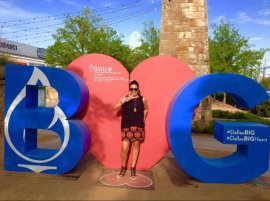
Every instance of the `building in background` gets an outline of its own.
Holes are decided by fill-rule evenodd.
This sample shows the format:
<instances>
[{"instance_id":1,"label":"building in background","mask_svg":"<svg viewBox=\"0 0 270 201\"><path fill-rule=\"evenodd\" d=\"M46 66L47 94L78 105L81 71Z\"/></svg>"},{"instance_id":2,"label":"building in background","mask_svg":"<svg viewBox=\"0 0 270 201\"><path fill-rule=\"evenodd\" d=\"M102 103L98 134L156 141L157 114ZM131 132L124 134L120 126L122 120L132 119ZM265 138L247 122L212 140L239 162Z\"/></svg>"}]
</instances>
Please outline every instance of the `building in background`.
<instances>
[{"instance_id":1,"label":"building in background","mask_svg":"<svg viewBox=\"0 0 270 201\"><path fill-rule=\"evenodd\" d=\"M9 40L3 39L1 37L0 42L0 54L4 54L9 56L13 63L15 63L19 65L28 66L43 66L43 67L47 66L45 62L46 51L44 48L40 48L24 44ZM52 107L58 104L58 95L57 91L53 88L49 87L40 87L39 90L38 106L41 106Z\"/></svg>"},{"instance_id":2,"label":"building in background","mask_svg":"<svg viewBox=\"0 0 270 201\"><path fill-rule=\"evenodd\" d=\"M45 49L44 48L40 48L29 45L24 44L13 41L0 38L0 54L5 54L9 55L13 62L14 62L20 65L35 66L46 66L44 59L45 59L46 53Z\"/></svg>"}]
</instances>

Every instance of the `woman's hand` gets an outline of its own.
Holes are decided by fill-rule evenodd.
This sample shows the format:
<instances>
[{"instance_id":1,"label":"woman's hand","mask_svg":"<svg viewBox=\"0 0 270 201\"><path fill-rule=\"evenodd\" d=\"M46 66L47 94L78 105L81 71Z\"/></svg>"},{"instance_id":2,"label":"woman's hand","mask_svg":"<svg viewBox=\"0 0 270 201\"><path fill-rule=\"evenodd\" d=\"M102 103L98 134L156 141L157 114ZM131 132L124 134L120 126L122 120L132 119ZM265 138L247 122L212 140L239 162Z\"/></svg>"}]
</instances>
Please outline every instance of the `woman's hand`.
<instances>
[{"instance_id":1,"label":"woman's hand","mask_svg":"<svg viewBox=\"0 0 270 201\"><path fill-rule=\"evenodd\" d=\"M131 100L136 98L139 96L133 96L129 95L124 97L120 100L122 100L122 104L123 104L130 101Z\"/></svg>"},{"instance_id":2,"label":"woman's hand","mask_svg":"<svg viewBox=\"0 0 270 201\"><path fill-rule=\"evenodd\" d=\"M124 103L128 102L133 99L135 99L139 97L138 95L134 96L133 96L129 94L128 95L122 98L121 99L120 101L113 106L113 110L119 110L122 106Z\"/></svg>"},{"instance_id":3,"label":"woman's hand","mask_svg":"<svg viewBox=\"0 0 270 201\"><path fill-rule=\"evenodd\" d=\"M128 102L133 99L138 98L138 96L134 96L128 95L122 98L121 99L120 101L113 106L113 110L119 110L122 106L124 103Z\"/></svg>"}]
</instances>

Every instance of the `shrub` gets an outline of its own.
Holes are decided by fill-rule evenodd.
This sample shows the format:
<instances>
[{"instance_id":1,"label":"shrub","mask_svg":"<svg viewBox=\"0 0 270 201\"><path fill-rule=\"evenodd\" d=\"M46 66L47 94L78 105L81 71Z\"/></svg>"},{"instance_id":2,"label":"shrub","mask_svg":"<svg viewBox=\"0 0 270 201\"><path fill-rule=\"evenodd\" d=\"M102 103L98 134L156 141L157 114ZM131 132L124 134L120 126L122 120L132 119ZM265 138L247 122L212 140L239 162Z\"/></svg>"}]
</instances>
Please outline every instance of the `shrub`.
<instances>
[{"instance_id":1,"label":"shrub","mask_svg":"<svg viewBox=\"0 0 270 201\"><path fill-rule=\"evenodd\" d=\"M260 82L260 83L264 88L269 90L270 88L270 77L267 77L263 78Z\"/></svg>"},{"instance_id":2,"label":"shrub","mask_svg":"<svg viewBox=\"0 0 270 201\"><path fill-rule=\"evenodd\" d=\"M205 126L204 127L200 126L198 121L194 121L192 127L192 132L195 133L202 133L213 134L214 132L214 121L211 121L209 125Z\"/></svg>"},{"instance_id":3,"label":"shrub","mask_svg":"<svg viewBox=\"0 0 270 201\"><path fill-rule=\"evenodd\" d=\"M264 102L252 109L251 112L260 116L265 117L270 117L270 101L268 100Z\"/></svg>"},{"instance_id":4,"label":"shrub","mask_svg":"<svg viewBox=\"0 0 270 201\"><path fill-rule=\"evenodd\" d=\"M252 113L248 112L244 113L244 112L233 112L217 110L213 110L212 115L213 113L213 118L230 119L236 120L239 121L248 121L262 123L269 125L270 125L270 121Z\"/></svg>"},{"instance_id":5,"label":"shrub","mask_svg":"<svg viewBox=\"0 0 270 201\"><path fill-rule=\"evenodd\" d=\"M230 94L226 94L226 104L232 105L233 106L237 105L236 101L235 100ZM217 93L211 96L218 100L222 102L223 102L224 94L225 93Z\"/></svg>"},{"instance_id":6,"label":"shrub","mask_svg":"<svg viewBox=\"0 0 270 201\"><path fill-rule=\"evenodd\" d=\"M227 111L217 110L212 110L213 118L220 119L222 119L230 121L249 122L255 122L265 124L270 126L270 120L265 119L259 116L252 113L246 112L248 113L240 112L235 112L235 113ZM199 126L199 122L195 121L194 120L192 128L192 132L197 133L206 133L213 134L214 132L214 122L216 121L212 121L209 125L204 128L202 128Z\"/></svg>"}]
</instances>

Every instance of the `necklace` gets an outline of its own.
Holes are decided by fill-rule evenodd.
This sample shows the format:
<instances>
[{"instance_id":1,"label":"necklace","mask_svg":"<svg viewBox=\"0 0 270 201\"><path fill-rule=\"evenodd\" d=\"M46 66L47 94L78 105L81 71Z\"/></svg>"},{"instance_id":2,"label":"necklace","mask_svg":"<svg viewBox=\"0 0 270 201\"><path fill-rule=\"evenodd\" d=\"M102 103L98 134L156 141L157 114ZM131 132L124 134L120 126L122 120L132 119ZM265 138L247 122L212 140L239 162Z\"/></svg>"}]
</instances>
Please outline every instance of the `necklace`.
<instances>
[{"instance_id":1,"label":"necklace","mask_svg":"<svg viewBox=\"0 0 270 201\"><path fill-rule=\"evenodd\" d=\"M137 112L136 103L137 102L135 98L134 100L134 112Z\"/></svg>"}]
</instances>

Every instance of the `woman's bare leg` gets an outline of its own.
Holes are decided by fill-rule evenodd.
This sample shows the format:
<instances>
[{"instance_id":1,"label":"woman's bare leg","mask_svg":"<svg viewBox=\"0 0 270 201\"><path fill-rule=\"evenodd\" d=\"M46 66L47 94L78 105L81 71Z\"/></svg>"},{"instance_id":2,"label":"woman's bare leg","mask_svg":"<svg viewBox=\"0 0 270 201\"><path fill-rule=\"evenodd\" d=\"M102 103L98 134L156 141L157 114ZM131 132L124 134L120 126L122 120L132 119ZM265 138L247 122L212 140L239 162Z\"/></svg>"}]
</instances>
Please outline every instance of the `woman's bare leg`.
<instances>
[{"instance_id":1,"label":"woman's bare leg","mask_svg":"<svg viewBox=\"0 0 270 201\"><path fill-rule=\"evenodd\" d=\"M136 167L137 162L139 154L140 146L140 141L136 141L132 143L132 163L131 167L134 168Z\"/></svg>"},{"instance_id":2,"label":"woman's bare leg","mask_svg":"<svg viewBox=\"0 0 270 201\"><path fill-rule=\"evenodd\" d=\"M129 149L130 145L130 141L128 140L123 140L122 142L121 157L121 161L122 167L126 167L128 154Z\"/></svg>"}]
</instances>

